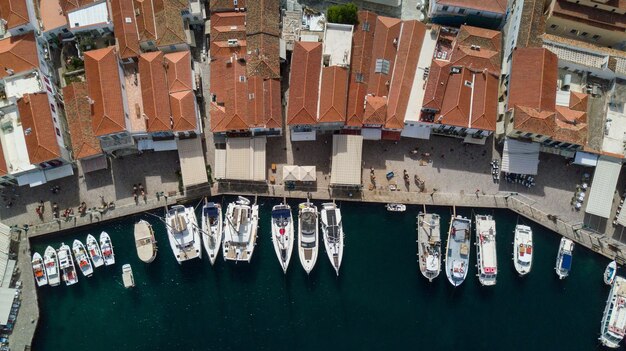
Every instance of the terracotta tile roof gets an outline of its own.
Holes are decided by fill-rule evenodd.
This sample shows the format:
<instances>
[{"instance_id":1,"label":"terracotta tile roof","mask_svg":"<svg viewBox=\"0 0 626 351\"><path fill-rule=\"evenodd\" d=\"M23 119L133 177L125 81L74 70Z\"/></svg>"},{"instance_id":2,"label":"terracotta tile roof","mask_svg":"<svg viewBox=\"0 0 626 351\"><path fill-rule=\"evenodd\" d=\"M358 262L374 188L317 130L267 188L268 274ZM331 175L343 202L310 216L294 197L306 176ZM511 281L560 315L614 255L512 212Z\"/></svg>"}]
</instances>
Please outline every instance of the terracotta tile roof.
<instances>
[{"instance_id":1,"label":"terracotta tile roof","mask_svg":"<svg viewBox=\"0 0 626 351\"><path fill-rule=\"evenodd\" d=\"M552 14L558 17L586 24L595 27L613 31L618 31L623 33L626 29L626 16L617 12L613 12L601 9L583 5L563 0L555 0L553 7ZM626 8L626 5L620 5L622 9Z\"/></svg>"},{"instance_id":2,"label":"terracotta tile roof","mask_svg":"<svg viewBox=\"0 0 626 351\"><path fill-rule=\"evenodd\" d=\"M114 47L99 49L85 52L85 72L90 98L93 102L91 111L94 134L100 136L120 132L125 130L125 114L120 80L118 72L119 68L116 55L116 51Z\"/></svg>"},{"instance_id":3,"label":"terracotta tile roof","mask_svg":"<svg viewBox=\"0 0 626 351\"><path fill-rule=\"evenodd\" d=\"M170 93L188 90L193 90L191 63L191 56L190 51L182 51L165 54L164 57L166 63L166 67L168 87Z\"/></svg>"},{"instance_id":4,"label":"terracotta tile roof","mask_svg":"<svg viewBox=\"0 0 626 351\"><path fill-rule=\"evenodd\" d=\"M5 69L12 69L14 74L31 70L39 67L37 48L33 32L20 36L13 36L0 40L0 79L4 78L9 75Z\"/></svg>"},{"instance_id":5,"label":"terracotta tile roof","mask_svg":"<svg viewBox=\"0 0 626 351\"><path fill-rule=\"evenodd\" d=\"M155 22L158 24L156 28L157 34L156 44L158 47L179 44L188 42L184 31L184 22L180 12L189 6L188 1L186 4L177 0L156 0L163 2L163 10L154 12Z\"/></svg>"},{"instance_id":6,"label":"terracotta tile roof","mask_svg":"<svg viewBox=\"0 0 626 351\"><path fill-rule=\"evenodd\" d=\"M451 66L447 62L438 60L433 60L430 69L426 84L426 85L423 103L423 108L439 110L441 106Z\"/></svg>"},{"instance_id":7,"label":"terracotta tile roof","mask_svg":"<svg viewBox=\"0 0 626 351\"><path fill-rule=\"evenodd\" d=\"M453 50L451 60L455 65L461 65L476 70L481 70L486 69L494 73L500 72L500 53L495 51L478 49L480 50L476 50L463 46L456 46Z\"/></svg>"},{"instance_id":8,"label":"terracotta tile roof","mask_svg":"<svg viewBox=\"0 0 626 351\"><path fill-rule=\"evenodd\" d=\"M437 5L444 5L465 8L473 9L501 14L505 15L507 8L507 0L437 0Z\"/></svg>"},{"instance_id":9,"label":"terracotta tile roof","mask_svg":"<svg viewBox=\"0 0 626 351\"><path fill-rule=\"evenodd\" d=\"M138 56L140 54L138 29L137 25L132 1L126 0L108 0L110 3L115 31L115 35L118 47L118 51L120 58L124 59Z\"/></svg>"},{"instance_id":10,"label":"terracotta tile roof","mask_svg":"<svg viewBox=\"0 0 626 351\"><path fill-rule=\"evenodd\" d=\"M277 37L263 33L250 36L249 34L247 37L247 51L251 53L247 57L247 65L248 75L258 75L265 78L280 78L279 36Z\"/></svg>"},{"instance_id":11,"label":"terracotta tile roof","mask_svg":"<svg viewBox=\"0 0 626 351\"><path fill-rule=\"evenodd\" d=\"M265 106L265 124L266 128L282 128L282 110L281 85L279 79L270 79L268 80L264 80L265 90L264 88L265 96L264 94Z\"/></svg>"},{"instance_id":12,"label":"terracotta tile roof","mask_svg":"<svg viewBox=\"0 0 626 351\"><path fill-rule=\"evenodd\" d=\"M240 57L243 57L246 52L247 44L246 40L238 40L238 46L230 46L226 41L216 42L211 42L210 46L211 54L211 59L218 58L227 58L231 57L235 54Z\"/></svg>"},{"instance_id":13,"label":"terracotta tile roof","mask_svg":"<svg viewBox=\"0 0 626 351\"><path fill-rule=\"evenodd\" d=\"M385 122L387 115L387 97L367 95L366 98L365 109L363 121L363 125L378 125L382 126Z\"/></svg>"},{"instance_id":14,"label":"terracotta tile roof","mask_svg":"<svg viewBox=\"0 0 626 351\"><path fill-rule=\"evenodd\" d=\"M545 26L544 5L545 1L539 0L525 0L523 8L518 32L518 36L516 44L517 48L530 47L542 47L543 42L540 36L545 32Z\"/></svg>"},{"instance_id":15,"label":"terracotta tile roof","mask_svg":"<svg viewBox=\"0 0 626 351\"><path fill-rule=\"evenodd\" d=\"M524 106L541 110L547 110L554 111L556 98L558 71L558 59L556 55L547 49L541 48L518 48L513 54L508 103L509 108L516 106Z\"/></svg>"},{"instance_id":16,"label":"terracotta tile roof","mask_svg":"<svg viewBox=\"0 0 626 351\"><path fill-rule=\"evenodd\" d=\"M344 122L346 118L347 90L348 78L348 69L338 66L323 67L322 72L320 97L318 123L327 123Z\"/></svg>"},{"instance_id":17,"label":"terracotta tile roof","mask_svg":"<svg viewBox=\"0 0 626 351\"><path fill-rule=\"evenodd\" d=\"M2 0L0 3L0 18L4 19L7 23L6 25L8 29L9 29L24 25L30 22L29 17L28 11L26 3L27 0Z\"/></svg>"},{"instance_id":18,"label":"terracotta tile roof","mask_svg":"<svg viewBox=\"0 0 626 351\"><path fill-rule=\"evenodd\" d=\"M484 49L499 52L501 51L501 44L502 36L500 31L491 30L482 28L465 25L462 25L456 37L456 45L462 45L466 46L477 45Z\"/></svg>"},{"instance_id":19,"label":"terracotta tile roof","mask_svg":"<svg viewBox=\"0 0 626 351\"><path fill-rule=\"evenodd\" d=\"M61 157L60 150L56 137L55 129L52 118L47 93L36 93L34 94L25 94L17 103L21 121L25 136L26 146L31 164L36 164L60 158Z\"/></svg>"},{"instance_id":20,"label":"terracotta tile roof","mask_svg":"<svg viewBox=\"0 0 626 351\"><path fill-rule=\"evenodd\" d=\"M369 72L371 61L371 54L373 46L377 14L367 11L358 11L359 25L354 27L352 46L351 69L348 88L347 115L346 125L359 127L363 125L364 104L369 76ZM362 82L357 82L357 73L362 77ZM363 30L365 24L370 27L368 31Z\"/></svg>"},{"instance_id":21,"label":"terracotta tile roof","mask_svg":"<svg viewBox=\"0 0 626 351\"><path fill-rule=\"evenodd\" d=\"M210 0L209 5L210 11L213 12L229 11L233 11L235 7L234 4L233 0ZM246 6L246 1L244 0L238 0L238 4L237 7L241 8L245 8Z\"/></svg>"},{"instance_id":22,"label":"terracotta tile roof","mask_svg":"<svg viewBox=\"0 0 626 351\"><path fill-rule=\"evenodd\" d=\"M469 120L471 100L471 88L466 85L465 81L472 81L472 74L468 69L462 68L461 72L457 74L450 74L447 81L446 88L440 111L440 117L436 120L443 124L469 128Z\"/></svg>"},{"instance_id":23,"label":"terracotta tile roof","mask_svg":"<svg viewBox=\"0 0 626 351\"><path fill-rule=\"evenodd\" d=\"M382 96L387 96L389 91L396 54L396 44L393 43L399 39L402 24L402 20L388 17L378 16L376 23L376 27L373 47L371 55L370 72L367 93ZM376 73L376 62L379 58L389 61L389 74L380 73Z\"/></svg>"},{"instance_id":24,"label":"terracotta tile roof","mask_svg":"<svg viewBox=\"0 0 626 351\"><path fill-rule=\"evenodd\" d=\"M230 39L246 40L245 27L245 23L246 17L244 12L219 12L211 15L211 27L210 29L212 42L223 41Z\"/></svg>"},{"instance_id":25,"label":"terracotta tile roof","mask_svg":"<svg viewBox=\"0 0 626 351\"><path fill-rule=\"evenodd\" d=\"M522 106L516 107L514 109L514 128L521 131L534 133L536 134L548 136L552 135L556 126L555 115L555 111L538 111L533 108Z\"/></svg>"},{"instance_id":26,"label":"terracotta tile roof","mask_svg":"<svg viewBox=\"0 0 626 351\"><path fill-rule=\"evenodd\" d=\"M247 20L246 27L248 36L254 35L260 33L264 33L279 38L280 34L279 26L280 20L280 0L255 0L248 2L247 10Z\"/></svg>"},{"instance_id":27,"label":"terracotta tile roof","mask_svg":"<svg viewBox=\"0 0 626 351\"><path fill-rule=\"evenodd\" d=\"M169 94L172 115L173 125L173 131L188 131L197 129L197 123L195 103L195 96L191 90L176 92Z\"/></svg>"},{"instance_id":28,"label":"terracotta tile roof","mask_svg":"<svg viewBox=\"0 0 626 351\"><path fill-rule=\"evenodd\" d=\"M552 135L552 138L559 141L571 143L578 145L585 145L587 141L588 130L588 126L586 122L587 116L586 112L572 110L568 108L560 106L556 106L556 120L555 118L556 127Z\"/></svg>"},{"instance_id":29,"label":"terracotta tile roof","mask_svg":"<svg viewBox=\"0 0 626 351\"><path fill-rule=\"evenodd\" d=\"M65 109L71 140L74 159L81 159L97 155L102 153L100 143L98 139L94 134L91 119L91 107L88 98L87 82L76 82L63 88L63 94Z\"/></svg>"},{"instance_id":30,"label":"terracotta tile roof","mask_svg":"<svg viewBox=\"0 0 626 351\"><path fill-rule=\"evenodd\" d=\"M500 75L494 75L487 72L475 74L473 83L474 87L474 93L472 103L471 119L469 124L472 128L491 131L495 131L497 118L498 104L497 100L499 83L498 76Z\"/></svg>"},{"instance_id":31,"label":"terracotta tile roof","mask_svg":"<svg viewBox=\"0 0 626 351\"><path fill-rule=\"evenodd\" d=\"M4 155L4 151L3 150L1 142L0 144L0 176L2 176L8 174L8 169L6 159Z\"/></svg>"},{"instance_id":32,"label":"terracotta tile roof","mask_svg":"<svg viewBox=\"0 0 626 351\"><path fill-rule=\"evenodd\" d=\"M248 127L281 128L282 122L281 108L280 81L276 79L265 79L255 76L253 77L248 77L247 86L248 99L247 106L247 121Z\"/></svg>"},{"instance_id":33,"label":"terracotta tile roof","mask_svg":"<svg viewBox=\"0 0 626 351\"><path fill-rule=\"evenodd\" d=\"M60 0L38 0L40 17L42 25L42 30L45 31L50 30L64 26L68 24L68 20L64 13L62 9Z\"/></svg>"},{"instance_id":34,"label":"terracotta tile roof","mask_svg":"<svg viewBox=\"0 0 626 351\"><path fill-rule=\"evenodd\" d=\"M154 15L155 9L155 5L152 0L133 0L134 9L140 14L136 16L136 23L140 41L153 40L156 38L157 32L156 23Z\"/></svg>"},{"instance_id":35,"label":"terracotta tile roof","mask_svg":"<svg viewBox=\"0 0 626 351\"><path fill-rule=\"evenodd\" d=\"M296 42L293 49L290 78L289 98L287 114L287 125L314 125L317 121L317 108L319 93L319 89L322 55L322 43L318 42Z\"/></svg>"},{"instance_id":36,"label":"terracotta tile roof","mask_svg":"<svg viewBox=\"0 0 626 351\"><path fill-rule=\"evenodd\" d=\"M247 86L245 79L241 82L241 77L245 77L246 71L246 66L245 62L235 59L230 64L228 59L224 58L212 62L210 67L211 71L211 92L214 96L215 101L211 101L210 112L211 131L216 132L223 132L233 130L247 130L248 126L246 113L248 101Z\"/></svg>"},{"instance_id":37,"label":"terracotta tile roof","mask_svg":"<svg viewBox=\"0 0 626 351\"><path fill-rule=\"evenodd\" d=\"M410 20L403 23L394 71L389 93L387 115L385 123L385 128L390 129L402 129L404 126L404 120L416 72L421 49L426 29L422 23L415 20Z\"/></svg>"},{"instance_id":38,"label":"terracotta tile roof","mask_svg":"<svg viewBox=\"0 0 626 351\"><path fill-rule=\"evenodd\" d=\"M576 111L581 111L586 112L588 108L588 95L583 93L575 92L571 91L573 92L570 92L570 97L569 108Z\"/></svg>"},{"instance_id":39,"label":"terracotta tile roof","mask_svg":"<svg viewBox=\"0 0 626 351\"><path fill-rule=\"evenodd\" d=\"M65 13L70 12L82 7L93 3L103 1L101 0L60 0L60 4L62 8Z\"/></svg>"},{"instance_id":40,"label":"terracotta tile roof","mask_svg":"<svg viewBox=\"0 0 626 351\"><path fill-rule=\"evenodd\" d=\"M166 79L163 54L160 50L155 52L145 53L139 56L139 72L141 79L141 88L143 104L143 112L147 120L147 132L167 131L172 129L170 118L170 112L168 86Z\"/></svg>"}]
</instances>

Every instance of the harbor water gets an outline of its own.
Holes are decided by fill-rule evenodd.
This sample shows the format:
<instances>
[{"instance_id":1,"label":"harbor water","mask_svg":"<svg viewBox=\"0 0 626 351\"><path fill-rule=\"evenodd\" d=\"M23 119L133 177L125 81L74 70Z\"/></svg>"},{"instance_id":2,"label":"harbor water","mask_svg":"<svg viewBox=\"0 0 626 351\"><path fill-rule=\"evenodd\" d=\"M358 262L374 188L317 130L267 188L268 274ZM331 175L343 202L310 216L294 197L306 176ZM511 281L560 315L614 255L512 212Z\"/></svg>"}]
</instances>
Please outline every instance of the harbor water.
<instances>
[{"instance_id":1,"label":"harbor water","mask_svg":"<svg viewBox=\"0 0 626 351\"><path fill-rule=\"evenodd\" d=\"M608 260L581 247L575 248L571 274L566 280L558 281L554 269L560 236L505 210L476 209L477 213L494 214L497 224L498 275L496 287L481 287L476 276L476 250L472 245L469 275L458 289L450 286L444 271L431 284L420 274L416 254L416 216L421 207L408 205L405 213L387 213L383 204L341 202L345 240L344 256L339 278L335 274L322 245L315 270L308 277L301 266L295 249L286 276L282 271L272 248L269 211L280 199L259 198L261 220L258 241L251 264L224 262L220 257L212 268L207 258L178 265L170 249L165 228L158 218L143 214L69 233L35 240L32 248L42 254L48 244L55 247L105 231L111 235L116 255L116 265L98 268L90 279L79 276L79 283L73 286L45 287L39 290L41 317L33 346L36 351L80 350L100 351L121 350L390 350L394 349L449 350L600 350L598 339L601 319L609 289L602 281L602 274ZM518 220L530 225L534 232L534 258L532 271L522 279L515 273L512 260L513 229ZM134 245L133 223L143 218L153 225L159 248L157 259L149 265L138 260ZM440 213L444 252L451 209L446 207L429 207L428 211ZM136 288L124 289L122 282L122 266L125 262L132 265ZM472 209L457 209L457 214L472 216ZM215 198L225 207L232 198ZM289 201L296 219L297 201ZM163 210L153 213L163 216ZM475 239L472 226L472 243Z\"/></svg>"}]
</instances>

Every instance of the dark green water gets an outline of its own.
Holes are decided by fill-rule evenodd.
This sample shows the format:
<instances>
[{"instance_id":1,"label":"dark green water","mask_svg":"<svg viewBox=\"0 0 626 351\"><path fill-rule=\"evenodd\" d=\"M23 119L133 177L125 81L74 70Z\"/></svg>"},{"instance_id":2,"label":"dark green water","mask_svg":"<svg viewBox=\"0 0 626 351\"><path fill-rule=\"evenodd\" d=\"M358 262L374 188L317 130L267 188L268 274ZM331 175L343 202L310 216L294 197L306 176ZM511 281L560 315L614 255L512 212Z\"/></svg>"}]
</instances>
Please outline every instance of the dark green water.
<instances>
[{"instance_id":1,"label":"dark green water","mask_svg":"<svg viewBox=\"0 0 626 351\"><path fill-rule=\"evenodd\" d=\"M472 247L472 269L461 288L452 289L443 272L431 285L421 276L416 259L415 233L417 206L409 206L406 213L387 213L380 204L341 203L346 241L340 278L336 278L322 246L315 270L308 277L301 267L295 249L287 276L283 275L271 244L269 212L278 199L261 199L261 230L251 265L224 263L220 257L213 268L206 259L178 266L169 247L164 226L155 218L145 214L61 236L35 241L32 248L42 253L48 244L58 247L62 241L71 244L74 238L84 239L88 233L99 234L103 229L110 234L115 247L117 264L111 267L98 268L91 279L80 277L79 284L69 287L44 288L40 290L41 319L33 347L36 351L77 350L318 350L329 349L360 350L420 349L441 350L598 350L599 326L609 288L602 283L602 274L607 260L581 247L575 249L572 273L565 281L558 281L553 268L560 238L556 235L533 223L535 251L532 273L523 278L517 277L511 261L513 233L517 215L507 211L496 211L499 272L497 286L482 288L475 276L475 251ZM150 221L155 230L160 250L156 260L147 266L136 257L132 230L133 223L141 218ZM125 263L132 263L137 288L125 290L121 282L121 266ZM442 236L446 236L450 215L450 208L429 208L442 215ZM458 209L460 214L471 216L471 209Z\"/></svg>"}]
</instances>

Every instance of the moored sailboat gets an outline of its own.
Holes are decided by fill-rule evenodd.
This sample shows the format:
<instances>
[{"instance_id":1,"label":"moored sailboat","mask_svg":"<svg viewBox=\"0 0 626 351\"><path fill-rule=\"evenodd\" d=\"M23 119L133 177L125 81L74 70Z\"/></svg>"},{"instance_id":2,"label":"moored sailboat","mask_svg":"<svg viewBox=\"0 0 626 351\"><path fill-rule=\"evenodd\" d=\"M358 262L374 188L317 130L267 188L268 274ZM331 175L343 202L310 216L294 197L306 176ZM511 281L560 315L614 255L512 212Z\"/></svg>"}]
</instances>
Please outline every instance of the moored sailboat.
<instances>
[{"instance_id":1,"label":"moored sailboat","mask_svg":"<svg viewBox=\"0 0 626 351\"><path fill-rule=\"evenodd\" d=\"M290 206L287 204L280 204L272 207L271 218L272 242L279 262L284 273L286 273L290 260L293 248L294 232L293 220Z\"/></svg>"},{"instance_id":2,"label":"moored sailboat","mask_svg":"<svg viewBox=\"0 0 626 351\"><path fill-rule=\"evenodd\" d=\"M308 202L299 204L298 227L298 246L300 262L307 274L309 274L315 266L319 249L319 232L317 207L310 202Z\"/></svg>"},{"instance_id":3,"label":"moored sailboat","mask_svg":"<svg viewBox=\"0 0 626 351\"><path fill-rule=\"evenodd\" d=\"M73 253L79 268L82 273L85 277L91 277L93 273L93 267L86 250L83 244L78 240L74 240L72 247Z\"/></svg>"},{"instance_id":4,"label":"moored sailboat","mask_svg":"<svg viewBox=\"0 0 626 351\"><path fill-rule=\"evenodd\" d=\"M48 284L48 280L44 266L43 259L39 253L35 252L33 255L31 263L34 276L38 287L40 287Z\"/></svg>"},{"instance_id":5,"label":"moored sailboat","mask_svg":"<svg viewBox=\"0 0 626 351\"><path fill-rule=\"evenodd\" d=\"M166 212L165 223L171 248L176 259L179 264L185 261L197 258L201 258L201 241L196 216L193 207L186 207L182 205L174 205Z\"/></svg>"},{"instance_id":6,"label":"moored sailboat","mask_svg":"<svg viewBox=\"0 0 626 351\"><path fill-rule=\"evenodd\" d=\"M223 251L224 260L250 262L256 245L257 232L258 228L258 204L251 205L249 200L240 196L237 201L233 202L228 205L225 217Z\"/></svg>"},{"instance_id":7,"label":"moored sailboat","mask_svg":"<svg viewBox=\"0 0 626 351\"><path fill-rule=\"evenodd\" d=\"M325 248L329 259L338 277L343 255L344 235L342 224L342 219L340 210L335 203L322 203L321 218L322 224L321 224L324 240Z\"/></svg>"},{"instance_id":8,"label":"moored sailboat","mask_svg":"<svg viewBox=\"0 0 626 351\"><path fill-rule=\"evenodd\" d=\"M420 213L417 218L418 244L418 258L420 270L423 276L431 282L440 274L441 268L441 246L440 223L440 217L438 214L424 213Z\"/></svg>"},{"instance_id":9,"label":"moored sailboat","mask_svg":"<svg viewBox=\"0 0 626 351\"><path fill-rule=\"evenodd\" d=\"M445 260L446 268L446 274L449 281L452 285L456 287L463 283L469 270L471 234L471 220L461 216L453 216L449 228Z\"/></svg>"},{"instance_id":10,"label":"moored sailboat","mask_svg":"<svg viewBox=\"0 0 626 351\"><path fill-rule=\"evenodd\" d=\"M204 205L202 209L202 233L203 245L207 253L211 264L213 265L218 255L222 240L223 232L222 209L220 205L212 202L209 202Z\"/></svg>"},{"instance_id":11,"label":"moored sailboat","mask_svg":"<svg viewBox=\"0 0 626 351\"><path fill-rule=\"evenodd\" d=\"M59 286L61 278L59 271L59 263L56 250L52 247L48 246L44 253L43 259L45 267L47 278L48 276L48 282L50 286Z\"/></svg>"},{"instance_id":12,"label":"moored sailboat","mask_svg":"<svg viewBox=\"0 0 626 351\"><path fill-rule=\"evenodd\" d=\"M491 215L475 215L476 225L475 229L476 237L477 262L479 282L484 286L492 286L496 284L497 270L496 234L496 224Z\"/></svg>"},{"instance_id":13,"label":"moored sailboat","mask_svg":"<svg viewBox=\"0 0 626 351\"><path fill-rule=\"evenodd\" d=\"M533 234L531 228L527 226L517 224L514 233L513 252L513 260L515 269L520 276L523 276L529 273L532 267L532 260L534 248L533 247Z\"/></svg>"}]
</instances>

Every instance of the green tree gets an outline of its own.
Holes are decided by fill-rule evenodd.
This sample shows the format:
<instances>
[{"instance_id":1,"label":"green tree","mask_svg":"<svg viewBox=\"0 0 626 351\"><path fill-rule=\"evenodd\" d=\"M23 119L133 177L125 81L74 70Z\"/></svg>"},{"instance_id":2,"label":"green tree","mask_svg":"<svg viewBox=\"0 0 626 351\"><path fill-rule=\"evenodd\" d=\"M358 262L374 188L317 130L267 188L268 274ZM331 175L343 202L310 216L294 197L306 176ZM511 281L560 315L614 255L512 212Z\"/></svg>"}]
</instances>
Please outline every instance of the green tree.
<instances>
[{"instance_id":1,"label":"green tree","mask_svg":"<svg viewBox=\"0 0 626 351\"><path fill-rule=\"evenodd\" d=\"M354 25L358 24L358 10L357 6L353 3L349 3L342 5L333 5L328 8L327 12L328 22L334 23L349 24Z\"/></svg>"}]
</instances>

